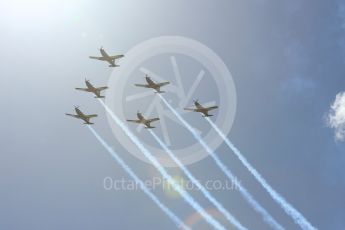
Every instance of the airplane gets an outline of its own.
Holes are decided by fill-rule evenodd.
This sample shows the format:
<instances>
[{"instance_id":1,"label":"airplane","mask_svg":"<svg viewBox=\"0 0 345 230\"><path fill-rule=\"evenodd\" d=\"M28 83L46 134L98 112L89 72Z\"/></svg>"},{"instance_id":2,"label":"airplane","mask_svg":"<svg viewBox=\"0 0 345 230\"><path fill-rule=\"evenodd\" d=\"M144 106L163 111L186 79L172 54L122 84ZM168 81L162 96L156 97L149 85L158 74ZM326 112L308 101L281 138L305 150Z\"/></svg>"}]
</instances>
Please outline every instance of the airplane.
<instances>
[{"instance_id":1,"label":"airplane","mask_svg":"<svg viewBox=\"0 0 345 230\"><path fill-rule=\"evenodd\" d=\"M104 50L103 47L100 48L100 52L102 56L100 57L90 56L89 58L103 61L107 61L110 64L109 67L117 67L120 65L116 65L115 62L116 60L121 58L125 56L123 55L117 55L111 56L107 54L105 50Z\"/></svg>"},{"instance_id":2,"label":"airplane","mask_svg":"<svg viewBox=\"0 0 345 230\"><path fill-rule=\"evenodd\" d=\"M85 79L85 83L87 87L88 88L76 88L74 89L83 91L87 92L90 92L96 95L95 99L96 98L104 98L104 96L101 96L101 91L105 90L109 87L97 87L97 88L93 86L90 82L90 81Z\"/></svg>"},{"instance_id":3,"label":"airplane","mask_svg":"<svg viewBox=\"0 0 345 230\"><path fill-rule=\"evenodd\" d=\"M155 83L147 74L145 77L147 84L135 84L135 86L147 88L151 88L157 91L154 93L163 93L165 92L160 90L161 87L169 84L169 82Z\"/></svg>"},{"instance_id":4,"label":"airplane","mask_svg":"<svg viewBox=\"0 0 345 230\"><path fill-rule=\"evenodd\" d=\"M66 113L66 115L71 116L75 118L83 120L85 122L84 124L90 125L95 123L91 123L90 120L91 118L99 116L97 114L85 115L79 108L79 106L75 106L75 110L76 114L74 115L75 114L70 114Z\"/></svg>"},{"instance_id":5,"label":"airplane","mask_svg":"<svg viewBox=\"0 0 345 230\"><path fill-rule=\"evenodd\" d=\"M208 111L215 109L219 108L217 107L219 106L204 107L200 104L198 100L194 100L195 108L184 108L184 110L192 111L194 112L198 112L203 114L203 117L207 117L214 116L207 113L210 112Z\"/></svg>"},{"instance_id":6,"label":"airplane","mask_svg":"<svg viewBox=\"0 0 345 230\"><path fill-rule=\"evenodd\" d=\"M156 127L151 126L151 122L158 121L159 119L160 118L145 119L143 115L138 111L137 114L138 120L127 120L128 122L139 123L137 124L142 124L146 127L144 128L151 129Z\"/></svg>"}]
</instances>

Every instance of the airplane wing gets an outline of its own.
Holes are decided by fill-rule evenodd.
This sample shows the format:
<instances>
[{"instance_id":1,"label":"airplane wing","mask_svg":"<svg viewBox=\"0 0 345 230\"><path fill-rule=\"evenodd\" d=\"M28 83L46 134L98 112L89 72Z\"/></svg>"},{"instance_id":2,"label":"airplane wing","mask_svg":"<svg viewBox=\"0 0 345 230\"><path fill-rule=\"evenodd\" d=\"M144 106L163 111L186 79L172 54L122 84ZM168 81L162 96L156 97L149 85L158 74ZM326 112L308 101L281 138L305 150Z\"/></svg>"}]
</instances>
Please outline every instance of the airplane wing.
<instances>
[{"instance_id":1,"label":"airplane wing","mask_svg":"<svg viewBox=\"0 0 345 230\"><path fill-rule=\"evenodd\" d=\"M213 106L205 108L208 112L209 111L214 109L217 109L219 107L217 106Z\"/></svg>"},{"instance_id":2,"label":"airplane wing","mask_svg":"<svg viewBox=\"0 0 345 230\"><path fill-rule=\"evenodd\" d=\"M102 57L89 56L90 59L102 60L103 61L108 60L106 58Z\"/></svg>"},{"instance_id":3,"label":"airplane wing","mask_svg":"<svg viewBox=\"0 0 345 230\"><path fill-rule=\"evenodd\" d=\"M97 117L99 115L95 114L90 114L92 115L85 115L85 117L89 119L90 118Z\"/></svg>"},{"instance_id":4,"label":"airplane wing","mask_svg":"<svg viewBox=\"0 0 345 230\"><path fill-rule=\"evenodd\" d=\"M87 88L74 88L77 90L86 91L84 92L89 92L91 91Z\"/></svg>"},{"instance_id":5,"label":"airplane wing","mask_svg":"<svg viewBox=\"0 0 345 230\"><path fill-rule=\"evenodd\" d=\"M127 120L125 121L136 123L140 123L140 120Z\"/></svg>"},{"instance_id":6,"label":"airplane wing","mask_svg":"<svg viewBox=\"0 0 345 230\"><path fill-rule=\"evenodd\" d=\"M113 55L115 56L110 56L110 58L114 60L119 59L125 56L123 55Z\"/></svg>"},{"instance_id":7,"label":"airplane wing","mask_svg":"<svg viewBox=\"0 0 345 230\"><path fill-rule=\"evenodd\" d=\"M107 89L109 88L105 86L106 87L100 87L96 89L100 91Z\"/></svg>"},{"instance_id":8,"label":"airplane wing","mask_svg":"<svg viewBox=\"0 0 345 230\"><path fill-rule=\"evenodd\" d=\"M153 119L148 119L147 122L151 123L152 122L160 120L159 118L151 118Z\"/></svg>"},{"instance_id":9,"label":"airplane wing","mask_svg":"<svg viewBox=\"0 0 345 230\"><path fill-rule=\"evenodd\" d=\"M77 115L71 114L66 113L65 115L70 116L76 118L81 118Z\"/></svg>"},{"instance_id":10,"label":"airplane wing","mask_svg":"<svg viewBox=\"0 0 345 230\"><path fill-rule=\"evenodd\" d=\"M139 84L135 84L135 86L140 87L149 88L149 85Z\"/></svg>"},{"instance_id":11,"label":"airplane wing","mask_svg":"<svg viewBox=\"0 0 345 230\"><path fill-rule=\"evenodd\" d=\"M196 109L194 108L184 108L184 110L191 111L196 111Z\"/></svg>"},{"instance_id":12,"label":"airplane wing","mask_svg":"<svg viewBox=\"0 0 345 230\"><path fill-rule=\"evenodd\" d=\"M160 87L170 84L170 82L163 82L161 83L156 84Z\"/></svg>"}]
</instances>

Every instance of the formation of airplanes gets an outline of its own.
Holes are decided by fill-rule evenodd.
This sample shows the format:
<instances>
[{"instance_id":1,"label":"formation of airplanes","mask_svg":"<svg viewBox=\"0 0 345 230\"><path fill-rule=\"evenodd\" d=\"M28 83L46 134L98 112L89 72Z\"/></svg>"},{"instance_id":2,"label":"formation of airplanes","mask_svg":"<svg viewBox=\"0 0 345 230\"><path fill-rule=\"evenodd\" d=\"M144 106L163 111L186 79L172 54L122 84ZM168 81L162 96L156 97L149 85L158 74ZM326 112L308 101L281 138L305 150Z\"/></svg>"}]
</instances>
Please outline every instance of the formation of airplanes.
<instances>
[{"instance_id":1,"label":"formation of airplanes","mask_svg":"<svg viewBox=\"0 0 345 230\"><path fill-rule=\"evenodd\" d=\"M171 82L156 82L147 75L145 76L146 84L134 84L135 86L144 88L153 89L157 93L163 93L166 91L161 91L161 87L168 85ZM101 55L100 57L90 56L89 58L108 62L110 64L109 67L120 67L116 63L117 60L125 56L121 54L112 56L108 55L106 51L101 46L100 51ZM90 81L85 79L86 88L74 88L77 90L92 93L95 95L95 98L105 98L101 94L102 90L103 91L109 88L106 86L100 87L96 87L91 84ZM203 117L209 117L214 115L208 113L210 111L218 108L218 106L214 106L206 107L200 104L198 100L194 100L195 108L184 108L184 110L201 113ZM91 125L95 123L90 122L90 119L99 116L96 114L85 115L79 108L80 107L75 106L75 110L76 114L70 114L66 113L66 115L79 119L83 120L85 125ZM152 124L150 123L160 120L159 118L150 118L146 119L138 110L137 115L138 120L128 120L126 121L146 126L144 128L151 129L156 127L150 125Z\"/></svg>"}]
</instances>

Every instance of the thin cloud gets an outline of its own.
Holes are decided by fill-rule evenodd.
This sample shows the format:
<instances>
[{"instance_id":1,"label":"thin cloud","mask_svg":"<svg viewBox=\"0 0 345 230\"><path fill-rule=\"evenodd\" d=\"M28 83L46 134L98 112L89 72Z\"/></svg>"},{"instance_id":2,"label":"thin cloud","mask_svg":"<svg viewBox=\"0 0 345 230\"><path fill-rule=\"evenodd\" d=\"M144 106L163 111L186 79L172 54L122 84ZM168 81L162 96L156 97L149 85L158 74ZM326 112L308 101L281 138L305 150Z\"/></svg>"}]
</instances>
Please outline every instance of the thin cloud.
<instances>
[{"instance_id":1,"label":"thin cloud","mask_svg":"<svg viewBox=\"0 0 345 230\"><path fill-rule=\"evenodd\" d=\"M337 94L335 100L331 106L331 108L328 117L328 123L329 127L333 128L335 132L335 139L338 141L345 141L345 92L342 92Z\"/></svg>"}]
</instances>

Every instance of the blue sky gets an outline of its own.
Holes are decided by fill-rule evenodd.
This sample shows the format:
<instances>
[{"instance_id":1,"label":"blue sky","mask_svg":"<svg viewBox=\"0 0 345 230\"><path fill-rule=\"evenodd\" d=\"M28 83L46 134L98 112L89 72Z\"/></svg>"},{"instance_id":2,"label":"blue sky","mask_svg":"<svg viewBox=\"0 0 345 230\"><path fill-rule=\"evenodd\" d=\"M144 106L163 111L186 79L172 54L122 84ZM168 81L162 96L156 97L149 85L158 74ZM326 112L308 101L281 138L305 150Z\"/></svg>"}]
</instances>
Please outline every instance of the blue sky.
<instances>
[{"instance_id":1,"label":"blue sky","mask_svg":"<svg viewBox=\"0 0 345 230\"><path fill-rule=\"evenodd\" d=\"M128 1L39 1L4 1L0 2L0 32L1 36L0 51L2 88L1 95L2 118L0 168L1 188L0 229L175 229L173 223L141 192L115 191L105 191L102 186L103 179L108 176L115 178L127 178L126 174L116 165L87 130L76 121L64 117L64 112L70 112L76 103L89 112L100 113L96 128L143 179L152 177L153 169L126 152L125 148L113 137L102 108L88 97L73 90L87 77L100 84L106 84L110 73L106 66L89 60L87 56L97 54L97 49L102 45L112 51L125 53L135 45L151 38L164 35L177 35L192 38L205 44L217 53L227 65L233 75L237 94L237 108L235 120L229 137L264 177L313 224L320 229L343 229L345 225L345 184L343 178L345 171L345 142L335 141L334 131L327 126L327 116L337 94L345 90L345 3L341 1L302 0L282 1L265 0L255 1L168 1L149 0L144 2ZM217 151L242 182L282 225L289 229L299 229L271 199L223 144ZM261 218L243 201L240 195L234 192L216 191L215 196L242 222L251 229L267 229ZM191 171L202 180L213 178L225 179L209 158L190 166ZM194 212L182 200L171 198L158 189L157 195L185 220ZM197 193L193 194L206 207L212 207Z\"/></svg>"}]
</instances>

